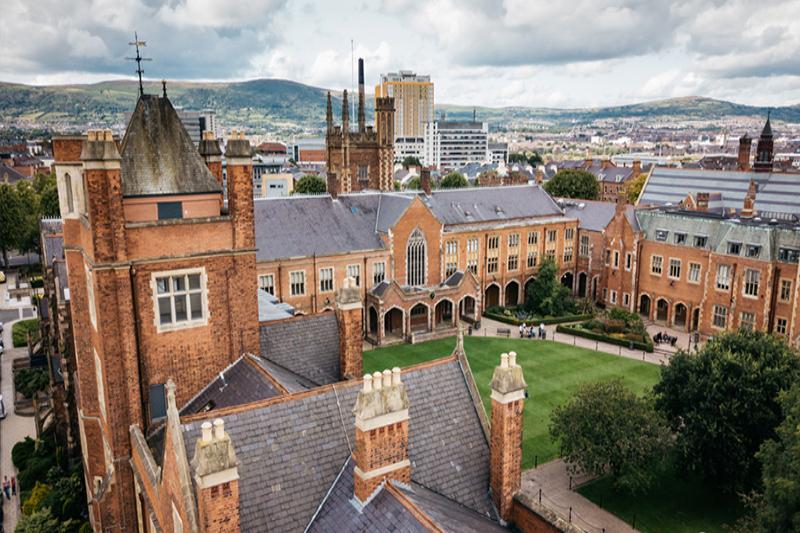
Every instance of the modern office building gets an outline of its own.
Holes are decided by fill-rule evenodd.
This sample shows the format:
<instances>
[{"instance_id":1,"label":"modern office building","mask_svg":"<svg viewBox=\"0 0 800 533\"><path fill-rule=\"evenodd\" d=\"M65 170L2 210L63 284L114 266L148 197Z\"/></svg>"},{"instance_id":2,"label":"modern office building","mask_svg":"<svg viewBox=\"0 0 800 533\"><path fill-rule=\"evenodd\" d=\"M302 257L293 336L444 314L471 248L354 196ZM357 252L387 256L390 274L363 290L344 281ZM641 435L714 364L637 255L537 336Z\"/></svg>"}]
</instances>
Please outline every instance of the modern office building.
<instances>
[{"instance_id":1,"label":"modern office building","mask_svg":"<svg viewBox=\"0 0 800 533\"><path fill-rule=\"evenodd\" d=\"M425 124L434 119L434 86L428 75L418 75L408 70L402 70L395 73L382 74L380 82L375 89L375 98L393 97L395 102L395 119L394 123L395 139L404 138L423 138L425 131Z\"/></svg>"},{"instance_id":2,"label":"modern office building","mask_svg":"<svg viewBox=\"0 0 800 533\"><path fill-rule=\"evenodd\" d=\"M424 164L444 170L454 169L469 163L482 163L491 161L488 138L488 123L473 121L457 121L435 120L426 124L424 141L425 155Z\"/></svg>"}]
</instances>

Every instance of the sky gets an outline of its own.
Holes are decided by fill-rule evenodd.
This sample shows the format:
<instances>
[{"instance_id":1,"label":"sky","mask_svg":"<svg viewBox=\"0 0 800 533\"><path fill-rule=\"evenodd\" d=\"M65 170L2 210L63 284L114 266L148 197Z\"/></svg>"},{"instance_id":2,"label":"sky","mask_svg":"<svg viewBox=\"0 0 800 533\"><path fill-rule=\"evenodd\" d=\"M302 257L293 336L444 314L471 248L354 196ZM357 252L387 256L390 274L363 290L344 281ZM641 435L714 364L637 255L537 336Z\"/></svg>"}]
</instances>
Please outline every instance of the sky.
<instances>
[{"instance_id":1,"label":"sky","mask_svg":"<svg viewBox=\"0 0 800 533\"><path fill-rule=\"evenodd\" d=\"M128 45L135 29L146 43L145 77L193 80L240 80L258 78L282 78L331 89L351 88L351 40L357 57L365 57L367 85L377 84L380 74L402 69L432 76L437 103L486 106L583 107L619 105L680 96L705 96L753 105L776 106L800 104L800 0L234 0L1 0L3 14L0 18L0 81L34 84L82 83L132 76L135 66L124 58L134 54Z\"/></svg>"}]
</instances>

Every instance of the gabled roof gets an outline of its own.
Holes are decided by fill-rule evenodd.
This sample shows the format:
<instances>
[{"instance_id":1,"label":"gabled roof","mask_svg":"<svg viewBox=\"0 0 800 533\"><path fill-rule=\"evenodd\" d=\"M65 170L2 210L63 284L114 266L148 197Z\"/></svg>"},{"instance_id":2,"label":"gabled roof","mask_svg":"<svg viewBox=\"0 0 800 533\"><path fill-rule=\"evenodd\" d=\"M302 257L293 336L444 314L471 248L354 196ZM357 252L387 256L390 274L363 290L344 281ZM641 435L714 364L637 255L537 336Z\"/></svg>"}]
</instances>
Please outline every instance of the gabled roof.
<instances>
[{"instance_id":1,"label":"gabled roof","mask_svg":"<svg viewBox=\"0 0 800 533\"><path fill-rule=\"evenodd\" d=\"M429 196L422 196L423 200L439 221L446 225L453 225L479 222L498 221L545 216L562 215L562 211L551 197L539 185L521 185L517 186L507 186L436 190Z\"/></svg>"},{"instance_id":2,"label":"gabled roof","mask_svg":"<svg viewBox=\"0 0 800 533\"><path fill-rule=\"evenodd\" d=\"M579 228L591 231L603 231L614 218L616 211L616 203L613 202L590 200L559 198L557 201L564 209L566 215L571 218L577 218L579 222ZM631 205L625 205L625 215L628 222L635 231L639 231L639 225L635 215L635 208Z\"/></svg>"},{"instance_id":3,"label":"gabled roof","mask_svg":"<svg viewBox=\"0 0 800 533\"><path fill-rule=\"evenodd\" d=\"M7 165L4 163L0 163L0 183L5 183L14 184L21 180L30 179L29 177L19 172L12 167Z\"/></svg>"},{"instance_id":4,"label":"gabled roof","mask_svg":"<svg viewBox=\"0 0 800 533\"><path fill-rule=\"evenodd\" d=\"M262 323L260 329L261 356L318 385L338 382L340 375L338 322L334 313L328 312L309 316L301 316L281 321Z\"/></svg>"},{"instance_id":5,"label":"gabled roof","mask_svg":"<svg viewBox=\"0 0 800 533\"><path fill-rule=\"evenodd\" d=\"M122 142L121 161L122 195L128 197L185 194L221 193L221 187L203 161L168 98L155 95L143 95L139 99L132 115Z\"/></svg>"},{"instance_id":6,"label":"gabled roof","mask_svg":"<svg viewBox=\"0 0 800 533\"><path fill-rule=\"evenodd\" d=\"M352 452L355 434L353 407L361 385L360 381L349 381L260 402L245 409L215 412L210 416L224 418L226 431L233 441L239 463L240 518L242 531L263 531L266 523L275 531L303 531L325 498ZM489 446L469 390L467 379L458 361L450 357L403 370L403 378L410 402L409 421L409 456L412 466L412 481L483 516L493 518L494 514L489 495ZM193 451L204 416L183 424L187 450Z\"/></svg>"}]
</instances>

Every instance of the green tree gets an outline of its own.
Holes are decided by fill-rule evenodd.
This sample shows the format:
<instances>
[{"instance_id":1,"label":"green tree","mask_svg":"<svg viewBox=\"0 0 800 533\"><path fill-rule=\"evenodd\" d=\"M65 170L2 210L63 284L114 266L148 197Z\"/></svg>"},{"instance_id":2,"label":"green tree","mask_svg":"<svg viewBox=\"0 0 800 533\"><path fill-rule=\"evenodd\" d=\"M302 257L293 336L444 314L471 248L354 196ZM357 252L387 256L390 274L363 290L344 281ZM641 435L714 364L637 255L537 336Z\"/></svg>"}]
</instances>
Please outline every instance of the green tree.
<instances>
[{"instance_id":1,"label":"green tree","mask_svg":"<svg viewBox=\"0 0 800 533\"><path fill-rule=\"evenodd\" d=\"M55 174L48 174L38 173L34 179L34 188L39 196L40 204L41 217L50 218L56 218L60 217L60 208Z\"/></svg>"},{"instance_id":2,"label":"green tree","mask_svg":"<svg viewBox=\"0 0 800 533\"><path fill-rule=\"evenodd\" d=\"M412 166L421 167L422 165L418 157L412 156L406 156L402 161L402 166L406 169Z\"/></svg>"},{"instance_id":3,"label":"green tree","mask_svg":"<svg viewBox=\"0 0 800 533\"><path fill-rule=\"evenodd\" d=\"M766 440L774 438L776 429L782 418L778 397L779 392L787 389L800 378L800 356L783 339L761 332L742 331L722 334L710 341L695 355L682 352L672 357L668 366L662 367L660 380L654 388L657 408L664 413L677 437L677 447L681 463L687 470L698 473L724 490L737 491L754 487L760 478L761 470L755 454Z\"/></svg>"},{"instance_id":4,"label":"green tree","mask_svg":"<svg viewBox=\"0 0 800 533\"><path fill-rule=\"evenodd\" d=\"M43 502L45 500L52 490L51 486L36 480L35 485L29 496L22 504L22 510L23 514L29 515L36 511L37 511L44 507Z\"/></svg>"},{"instance_id":5,"label":"green tree","mask_svg":"<svg viewBox=\"0 0 800 533\"><path fill-rule=\"evenodd\" d=\"M296 182L294 189L294 194L322 194L326 192L327 188L325 180L317 175L304 175Z\"/></svg>"},{"instance_id":6,"label":"green tree","mask_svg":"<svg viewBox=\"0 0 800 533\"><path fill-rule=\"evenodd\" d=\"M20 223L24 216L23 209L16 188L8 184L0 184L0 252L2 252L3 265L8 265L8 252L16 248L20 239L21 231L22 227Z\"/></svg>"},{"instance_id":7,"label":"green tree","mask_svg":"<svg viewBox=\"0 0 800 533\"><path fill-rule=\"evenodd\" d=\"M525 301L525 310L540 316L560 316L574 308L574 302L571 297L569 289L559 283L557 276L558 267L553 259L546 259L542 263L536 277L528 286Z\"/></svg>"},{"instance_id":8,"label":"green tree","mask_svg":"<svg viewBox=\"0 0 800 533\"><path fill-rule=\"evenodd\" d=\"M796 384L789 390L781 393L779 400L785 418L776 429L776 439L766 440L757 455L763 466L762 480L764 489L762 504L759 510L759 521L764 531L779 533L787 533L800 531L800 384Z\"/></svg>"},{"instance_id":9,"label":"green tree","mask_svg":"<svg viewBox=\"0 0 800 533\"><path fill-rule=\"evenodd\" d=\"M33 398L35 393L44 390L49 384L49 379L46 371L41 369L27 368L22 368L14 374L15 390L21 393L26 398Z\"/></svg>"},{"instance_id":10,"label":"green tree","mask_svg":"<svg viewBox=\"0 0 800 533\"><path fill-rule=\"evenodd\" d=\"M16 247L21 253L32 252L38 252L40 247L40 240L39 221L41 217L41 198L33 182L26 180L22 180L16 184L17 193L22 210L22 215L17 222L21 227Z\"/></svg>"},{"instance_id":11,"label":"green tree","mask_svg":"<svg viewBox=\"0 0 800 533\"><path fill-rule=\"evenodd\" d=\"M625 188L625 193L628 200L631 204L635 204L644 186L645 182L647 178L647 174L642 173L638 176L627 184Z\"/></svg>"},{"instance_id":12,"label":"green tree","mask_svg":"<svg viewBox=\"0 0 800 533\"><path fill-rule=\"evenodd\" d=\"M421 180L419 176L415 176L408 180L408 181L405 187L406 190L420 190L421 188Z\"/></svg>"},{"instance_id":13,"label":"green tree","mask_svg":"<svg viewBox=\"0 0 800 533\"><path fill-rule=\"evenodd\" d=\"M528 162L528 158L525 153L519 152L509 153L508 160L509 164L520 163L524 164Z\"/></svg>"},{"instance_id":14,"label":"green tree","mask_svg":"<svg viewBox=\"0 0 800 533\"><path fill-rule=\"evenodd\" d=\"M532 152L532 153L528 158L528 163L533 167L543 163L543 159L541 155L537 152Z\"/></svg>"},{"instance_id":15,"label":"green tree","mask_svg":"<svg viewBox=\"0 0 800 533\"><path fill-rule=\"evenodd\" d=\"M454 171L449 173L441 180L440 184L440 188L445 189L463 188L469 186L467 179L460 173Z\"/></svg>"},{"instance_id":16,"label":"green tree","mask_svg":"<svg viewBox=\"0 0 800 533\"><path fill-rule=\"evenodd\" d=\"M15 528L15 533L59 533L62 529L57 519L53 517L49 508L44 508L27 515L23 515Z\"/></svg>"},{"instance_id":17,"label":"green tree","mask_svg":"<svg viewBox=\"0 0 800 533\"><path fill-rule=\"evenodd\" d=\"M663 460L669 447L670 433L666 422L662 415L656 411L652 397L640 397L628 390L620 379L601 382L583 384L569 402L556 408L551 415L550 435L562 446L562 454L571 473L585 472L596 476L611 475L617 488L633 493L645 491L653 482L658 473L658 466Z\"/></svg>"},{"instance_id":18,"label":"green tree","mask_svg":"<svg viewBox=\"0 0 800 533\"><path fill-rule=\"evenodd\" d=\"M544 185L545 190L552 196L593 200L599 198L599 185L594 175L584 170L576 169L564 169L557 172L555 176Z\"/></svg>"}]
</instances>

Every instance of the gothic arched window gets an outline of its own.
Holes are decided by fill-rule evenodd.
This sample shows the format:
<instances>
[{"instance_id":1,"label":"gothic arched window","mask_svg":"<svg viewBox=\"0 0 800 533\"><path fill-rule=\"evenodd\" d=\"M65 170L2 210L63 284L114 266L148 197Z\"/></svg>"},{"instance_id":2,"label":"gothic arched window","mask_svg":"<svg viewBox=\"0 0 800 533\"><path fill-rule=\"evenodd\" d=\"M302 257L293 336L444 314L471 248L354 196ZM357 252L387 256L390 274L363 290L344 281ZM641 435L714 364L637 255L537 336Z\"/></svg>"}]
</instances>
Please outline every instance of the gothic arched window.
<instances>
[{"instance_id":1,"label":"gothic arched window","mask_svg":"<svg viewBox=\"0 0 800 533\"><path fill-rule=\"evenodd\" d=\"M423 234L419 229L415 229L409 238L407 245L407 284L411 286L417 286L424 285L426 280L426 242Z\"/></svg>"}]
</instances>

